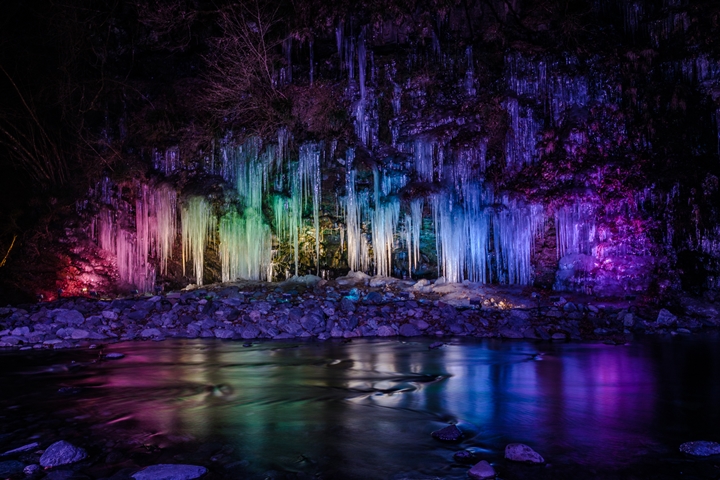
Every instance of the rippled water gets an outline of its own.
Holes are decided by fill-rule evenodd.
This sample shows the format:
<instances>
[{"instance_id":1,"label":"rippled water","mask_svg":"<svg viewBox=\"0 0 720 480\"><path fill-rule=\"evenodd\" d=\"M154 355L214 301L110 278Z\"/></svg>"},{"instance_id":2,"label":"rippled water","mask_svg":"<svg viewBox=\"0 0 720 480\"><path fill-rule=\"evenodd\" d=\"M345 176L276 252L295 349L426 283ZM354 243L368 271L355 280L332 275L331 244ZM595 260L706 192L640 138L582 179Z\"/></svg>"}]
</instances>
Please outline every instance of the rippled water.
<instances>
[{"instance_id":1,"label":"rippled water","mask_svg":"<svg viewBox=\"0 0 720 480\"><path fill-rule=\"evenodd\" d=\"M720 440L720 356L717 338L651 338L625 346L488 340L455 340L439 348L429 350L430 338L403 342L381 339L344 342L261 342L245 348L242 343L211 340L179 340L114 344L104 350L3 353L2 385L13 385L0 393L6 421L18 428L13 415L30 415L41 425L50 417L70 423L75 431L87 430L91 438L113 439L109 446L95 448L96 457L122 445L131 461L106 461L92 478L109 477L113 469L137 467L155 461L203 463L211 469L211 478L316 478L335 479L466 478L467 466L453 462L454 452L469 448L494 465L503 478L718 478L720 458L694 459L679 454L678 445L689 440ZM501 458L506 443L524 442L546 457L547 466L514 465ZM460 444L445 444L432 439L429 433L455 422L466 435ZM110 351L127 355L119 360L96 360ZM153 453L146 458L136 455L138 448Z\"/></svg>"}]
</instances>

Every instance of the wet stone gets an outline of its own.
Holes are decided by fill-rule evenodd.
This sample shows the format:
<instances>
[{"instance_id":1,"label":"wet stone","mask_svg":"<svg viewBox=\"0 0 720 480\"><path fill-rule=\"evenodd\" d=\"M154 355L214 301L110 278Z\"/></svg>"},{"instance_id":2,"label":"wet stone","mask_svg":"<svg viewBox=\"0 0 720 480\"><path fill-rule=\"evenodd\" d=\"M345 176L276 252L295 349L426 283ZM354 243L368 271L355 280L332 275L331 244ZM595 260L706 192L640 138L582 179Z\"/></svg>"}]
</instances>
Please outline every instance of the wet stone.
<instances>
[{"instance_id":1,"label":"wet stone","mask_svg":"<svg viewBox=\"0 0 720 480\"><path fill-rule=\"evenodd\" d=\"M15 460L6 461L0 462L0 477L5 478L9 477L9 476L22 473L25 467L24 463Z\"/></svg>"},{"instance_id":2,"label":"wet stone","mask_svg":"<svg viewBox=\"0 0 720 480\"><path fill-rule=\"evenodd\" d=\"M450 425L439 430L432 432L431 435L434 438L441 441L450 442L456 442L462 439L463 435L462 431L455 425Z\"/></svg>"},{"instance_id":3,"label":"wet stone","mask_svg":"<svg viewBox=\"0 0 720 480\"><path fill-rule=\"evenodd\" d=\"M508 444L505 449L505 458L512 461L527 463L544 463L543 457L536 452L530 447L524 444L518 443L511 444Z\"/></svg>"},{"instance_id":4,"label":"wet stone","mask_svg":"<svg viewBox=\"0 0 720 480\"><path fill-rule=\"evenodd\" d=\"M701 456L720 455L720 444L716 442L704 441L693 441L684 443L680 447L680 451L687 454L695 456Z\"/></svg>"},{"instance_id":5,"label":"wet stone","mask_svg":"<svg viewBox=\"0 0 720 480\"><path fill-rule=\"evenodd\" d=\"M414 325L409 323L402 325L399 329L399 333L401 336L408 337L418 336L422 334L421 331Z\"/></svg>"},{"instance_id":6,"label":"wet stone","mask_svg":"<svg viewBox=\"0 0 720 480\"><path fill-rule=\"evenodd\" d=\"M495 478L496 474L494 469L487 461L483 460L473 466L468 472L468 477L475 480L482 480L486 479Z\"/></svg>"},{"instance_id":7,"label":"wet stone","mask_svg":"<svg viewBox=\"0 0 720 480\"><path fill-rule=\"evenodd\" d=\"M87 458L87 454L84 449L77 447L66 441L58 441L48 447L40 458L40 465L47 468L75 463Z\"/></svg>"},{"instance_id":8,"label":"wet stone","mask_svg":"<svg viewBox=\"0 0 720 480\"><path fill-rule=\"evenodd\" d=\"M190 480L198 478L206 473L207 469L201 466L178 464L159 464L150 466L132 475L135 480Z\"/></svg>"}]
</instances>

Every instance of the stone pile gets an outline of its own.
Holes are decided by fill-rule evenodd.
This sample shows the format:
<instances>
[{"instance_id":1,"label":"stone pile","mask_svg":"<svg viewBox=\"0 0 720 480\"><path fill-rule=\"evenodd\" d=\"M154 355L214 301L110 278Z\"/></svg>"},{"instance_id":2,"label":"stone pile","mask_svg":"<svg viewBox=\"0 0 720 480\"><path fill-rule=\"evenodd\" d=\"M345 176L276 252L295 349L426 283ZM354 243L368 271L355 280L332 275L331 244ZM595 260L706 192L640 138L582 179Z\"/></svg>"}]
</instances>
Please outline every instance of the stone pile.
<instances>
[{"instance_id":1,"label":"stone pile","mask_svg":"<svg viewBox=\"0 0 720 480\"><path fill-rule=\"evenodd\" d=\"M305 338L319 339L364 337L463 336L550 340L600 340L622 344L634 333L688 334L720 325L720 316L714 307L691 305L678 317L666 309L656 310L634 306L632 302L570 301L561 297L504 295L487 287L439 282L434 285L425 280L413 284L394 279L341 277L335 281L264 283L221 284L205 288L157 295L111 299L98 299L90 297L63 298L55 301L26 306L0 308L0 346L24 349L59 348L134 340L161 340L167 338L213 338L239 340Z\"/></svg>"}]
</instances>

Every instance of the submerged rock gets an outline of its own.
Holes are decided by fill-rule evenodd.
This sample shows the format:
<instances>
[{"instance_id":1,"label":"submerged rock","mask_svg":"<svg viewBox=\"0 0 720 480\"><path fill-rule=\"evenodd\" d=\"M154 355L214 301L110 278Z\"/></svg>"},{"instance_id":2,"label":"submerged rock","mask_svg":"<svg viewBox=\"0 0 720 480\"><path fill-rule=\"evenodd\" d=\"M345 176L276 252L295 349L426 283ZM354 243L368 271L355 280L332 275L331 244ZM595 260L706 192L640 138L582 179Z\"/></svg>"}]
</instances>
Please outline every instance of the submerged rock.
<instances>
[{"instance_id":1,"label":"submerged rock","mask_svg":"<svg viewBox=\"0 0 720 480\"><path fill-rule=\"evenodd\" d=\"M160 464L150 466L132 475L135 480L190 480L199 478L208 472L205 467L192 465L178 464Z\"/></svg>"},{"instance_id":2,"label":"submerged rock","mask_svg":"<svg viewBox=\"0 0 720 480\"><path fill-rule=\"evenodd\" d=\"M492 478L495 478L496 474L494 469L487 461L483 460L473 466L468 472L468 477L475 480L480 480Z\"/></svg>"},{"instance_id":3,"label":"submerged rock","mask_svg":"<svg viewBox=\"0 0 720 480\"><path fill-rule=\"evenodd\" d=\"M720 454L720 443L707 441L693 441L684 443L680 447L680 451L687 454L695 456L707 456Z\"/></svg>"},{"instance_id":4,"label":"submerged rock","mask_svg":"<svg viewBox=\"0 0 720 480\"><path fill-rule=\"evenodd\" d=\"M13 460L8 461L0 462L0 477L5 478L17 474L22 473L25 467L25 464L19 461Z\"/></svg>"},{"instance_id":5,"label":"submerged rock","mask_svg":"<svg viewBox=\"0 0 720 480\"><path fill-rule=\"evenodd\" d=\"M84 449L77 447L66 441L62 440L51 444L43 454L40 459L40 465L44 467L53 467L75 463L87 458L87 454Z\"/></svg>"},{"instance_id":6,"label":"submerged rock","mask_svg":"<svg viewBox=\"0 0 720 480\"><path fill-rule=\"evenodd\" d=\"M454 442L458 441L462 439L463 435L462 431L455 425L450 425L439 430L432 432L431 435L434 438L443 441L450 442Z\"/></svg>"},{"instance_id":7,"label":"submerged rock","mask_svg":"<svg viewBox=\"0 0 720 480\"><path fill-rule=\"evenodd\" d=\"M505 458L512 461L528 463L544 463L544 458L528 446L520 443L514 443L506 445L505 454Z\"/></svg>"}]
</instances>

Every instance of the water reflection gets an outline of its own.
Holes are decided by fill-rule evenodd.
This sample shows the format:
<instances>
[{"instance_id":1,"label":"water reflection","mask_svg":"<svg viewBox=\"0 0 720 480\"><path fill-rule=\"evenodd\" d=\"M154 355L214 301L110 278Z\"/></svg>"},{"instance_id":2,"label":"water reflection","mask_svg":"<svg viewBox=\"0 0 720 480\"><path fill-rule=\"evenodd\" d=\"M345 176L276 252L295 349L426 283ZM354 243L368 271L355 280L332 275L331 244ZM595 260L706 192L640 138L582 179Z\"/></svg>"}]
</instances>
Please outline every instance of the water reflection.
<instances>
[{"instance_id":1,"label":"water reflection","mask_svg":"<svg viewBox=\"0 0 720 480\"><path fill-rule=\"evenodd\" d=\"M452 452L474 446L490 461L502 462L502 451L508 442L521 442L532 446L554 465L572 465L590 468L621 469L651 457L675 455L680 442L717 435L720 406L720 357L710 342L690 341L669 344L654 340L623 347L587 344L557 344L497 341L455 342L438 349L428 350L429 341L399 342L379 339L349 343L263 343L248 349L232 342L194 340L120 344L110 347L127 355L124 359L92 365L81 372L62 373L23 369L26 383L36 379L86 387L84 395L67 400L102 424L109 433L143 435L143 441L163 446L191 439L232 443L254 473L267 470L321 472L327 478L389 478L403 472L464 479L466 468L452 463ZM467 436L461 445L446 445L433 440L429 433L449 423L457 423ZM34 398L41 408L55 408L47 398ZM689 373L702 370L700 381Z\"/></svg>"}]
</instances>

